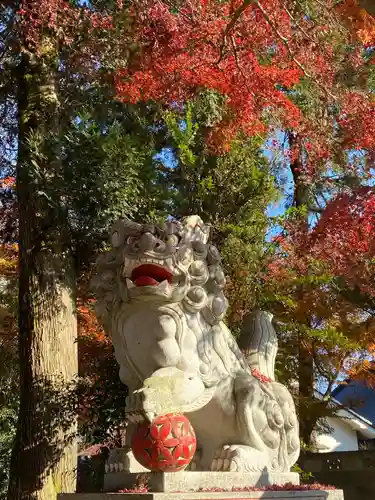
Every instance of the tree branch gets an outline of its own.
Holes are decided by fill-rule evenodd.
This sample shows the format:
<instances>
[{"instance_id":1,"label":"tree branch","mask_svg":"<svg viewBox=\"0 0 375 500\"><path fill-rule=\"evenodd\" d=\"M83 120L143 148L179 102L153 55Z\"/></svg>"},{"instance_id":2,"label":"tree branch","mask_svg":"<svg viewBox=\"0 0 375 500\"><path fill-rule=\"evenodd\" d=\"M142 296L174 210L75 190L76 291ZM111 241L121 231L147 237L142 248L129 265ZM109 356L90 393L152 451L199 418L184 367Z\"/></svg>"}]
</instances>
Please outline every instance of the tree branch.
<instances>
[{"instance_id":1,"label":"tree branch","mask_svg":"<svg viewBox=\"0 0 375 500\"><path fill-rule=\"evenodd\" d=\"M309 206L308 209L308 211L315 213L323 213L324 211L324 209L319 207L313 206Z\"/></svg>"},{"instance_id":2,"label":"tree branch","mask_svg":"<svg viewBox=\"0 0 375 500\"><path fill-rule=\"evenodd\" d=\"M284 9L288 16L295 24L295 25L310 41L315 42L315 41L297 21L293 15L285 5L284 4Z\"/></svg>"},{"instance_id":3,"label":"tree branch","mask_svg":"<svg viewBox=\"0 0 375 500\"><path fill-rule=\"evenodd\" d=\"M279 39L285 46L289 55L293 61L301 70L305 76L313 80L316 84L318 86L323 90L325 94L330 96L334 100L336 100L336 97L328 91L326 87L319 82L315 77L309 73L300 61L296 58L291 49L289 44L289 40L281 34L275 25L266 11L263 7L258 0L254 3L259 9L263 15L266 21L272 29Z\"/></svg>"},{"instance_id":4,"label":"tree branch","mask_svg":"<svg viewBox=\"0 0 375 500\"><path fill-rule=\"evenodd\" d=\"M230 21L225 28L223 34L223 40L220 47L219 52L219 59L217 63L218 65L223 58L223 54L224 48L226 44L226 39L228 35L234 27L236 23L246 9L251 5L257 2L255 1L257 0L244 0L241 6L238 7L234 12L232 16Z\"/></svg>"},{"instance_id":5,"label":"tree branch","mask_svg":"<svg viewBox=\"0 0 375 500\"><path fill-rule=\"evenodd\" d=\"M226 37L233 28L237 21L245 10L252 4L256 3L256 0L244 0L241 6L238 7L234 12L230 21L226 27L224 31L223 36Z\"/></svg>"},{"instance_id":6,"label":"tree branch","mask_svg":"<svg viewBox=\"0 0 375 500\"><path fill-rule=\"evenodd\" d=\"M166 174L173 175L177 176L177 173L175 169L168 167L161 163L157 163L156 168L158 171Z\"/></svg>"}]
</instances>

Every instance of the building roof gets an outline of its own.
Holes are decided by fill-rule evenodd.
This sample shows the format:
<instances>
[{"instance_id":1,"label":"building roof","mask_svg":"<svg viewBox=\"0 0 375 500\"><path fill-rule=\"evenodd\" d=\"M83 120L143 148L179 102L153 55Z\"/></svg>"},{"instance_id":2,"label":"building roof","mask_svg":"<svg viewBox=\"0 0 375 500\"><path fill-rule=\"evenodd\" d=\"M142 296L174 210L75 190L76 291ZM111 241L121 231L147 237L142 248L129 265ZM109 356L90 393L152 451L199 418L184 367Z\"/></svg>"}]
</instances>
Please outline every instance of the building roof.
<instances>
[{"instance_id":1,"label":"building roof","mask_svg":"<svg viewBox=\"0 0 375 500\"><path fill-rule=\"evenodd\" d=\"M333 398L341 404L349 409L354 410L356 414L370 422L375 427L375 390L363 381L359 380L349 380L344 384L339 385L332 393Z\"/></svg>"},{"instance_id":2,"label":"building roof","mask_svg":"<svg viewBox=\"0 0 375 500\"><path fill-rule=\"evenodd\" d=\"M354 430L359 432L364 438L369 439L375 439L375 425L370 421L356 412L352 409L344 406L340 401L333 396L329 404L332 408L336 407L334 418L338 418L343 420L348 426ZM320 392L316 390L315 393L315 398L320 399L324 396Z\"/></svg>"}]
</instances>

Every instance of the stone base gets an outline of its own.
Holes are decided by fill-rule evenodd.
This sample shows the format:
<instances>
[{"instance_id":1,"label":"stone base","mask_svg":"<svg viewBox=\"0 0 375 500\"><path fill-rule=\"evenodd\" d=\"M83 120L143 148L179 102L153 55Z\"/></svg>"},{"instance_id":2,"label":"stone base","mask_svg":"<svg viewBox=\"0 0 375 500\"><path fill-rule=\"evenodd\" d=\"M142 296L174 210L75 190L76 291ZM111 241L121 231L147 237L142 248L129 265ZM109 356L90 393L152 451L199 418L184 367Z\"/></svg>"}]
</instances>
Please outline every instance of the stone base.
<instances>
[{"instance_id":1,"label":"stone base","mask_svg":"<svg viewBox=\"0 0 375 500\"><path fill-rule=\"evenodd\" d=\"M152 492L168 493L171 492L187 492L196 491L206 488L230 488L234 487L239 488L250 486L261 487L275 484L282 485L289 483L299 485L299 473L248 473L226 472L206 472L184 471L175 473L150 472L144 473L132 473L122 472L106 473L104 480L104 491L109 492L113 492L123 489L131 489L140 484L139 481L148 485L148 489Z\"/></svg>"},{"instance_id":2,"label":"stone base","mask_svg":"<svg viewBox=\"0 0 375 500\"><path fill-rule=\"evenodd\" d=\"M339 490L329 491L322 490L320 491L266 491L244 492L206 492L174 493L115 493L62 494L58 495L58 500L210 500L236 500L298 500L344 500L343 492Z\"/></svg>"}]
</instances>

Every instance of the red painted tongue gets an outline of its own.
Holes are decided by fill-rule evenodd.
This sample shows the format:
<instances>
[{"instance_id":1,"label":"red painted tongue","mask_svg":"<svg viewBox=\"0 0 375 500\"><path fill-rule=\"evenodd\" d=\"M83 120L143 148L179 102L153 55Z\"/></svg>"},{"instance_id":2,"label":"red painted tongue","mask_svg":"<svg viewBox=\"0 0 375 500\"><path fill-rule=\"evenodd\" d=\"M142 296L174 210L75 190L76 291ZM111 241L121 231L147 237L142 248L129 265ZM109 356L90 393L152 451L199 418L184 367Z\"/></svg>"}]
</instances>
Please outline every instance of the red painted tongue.
<instances>
[{"instance_id":1,"label":"red painted tongue","mask_svg":"<svg viewBox=\"0 0 375 500\"><path fill-rule=\"evenodd\" d=\"M169 280L172 278L172 274L164 268L153 264L144 264L134 269L132 273L131 278L133 282L136 286L157 286L166 279Z\"/></svg>"},{"instance_id":2,"label":"red painted tongue","mask_svg":"<svg viewBox=\"0 0 375 500\"><path fill-rule=\"evenodd\" d=\"M152 278L148 276L141 276L137 278L136 279L134 282L136 286L155 286L159 285L159 282L153 278Z\"/></svg>"}]
</instances>

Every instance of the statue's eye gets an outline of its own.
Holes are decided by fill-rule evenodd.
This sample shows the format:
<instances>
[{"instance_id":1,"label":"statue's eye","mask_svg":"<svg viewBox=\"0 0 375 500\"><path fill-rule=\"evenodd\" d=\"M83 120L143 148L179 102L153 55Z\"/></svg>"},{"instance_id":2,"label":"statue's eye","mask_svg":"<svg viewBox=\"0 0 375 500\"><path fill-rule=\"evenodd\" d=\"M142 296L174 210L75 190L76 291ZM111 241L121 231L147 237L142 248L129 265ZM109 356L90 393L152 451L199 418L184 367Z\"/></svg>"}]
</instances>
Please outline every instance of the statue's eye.
<instances>
[{"instance_id":1,"label":"statue's eye","mask_svg":"<svg viewBox=\"0 0 375 500\"><path fill-rule=\"evenodd\" d=\"M140 248L139 247L139 242L138 238L133 236L129 236L127 239L126 243L134 249Z\"/></svg>"},{"instance_id":2,"label":"statue's eye","mask_svg":"<svg viewBox=\"0 0 375 500\"><path fill-rule=\"evenodd\" d=\"M167 237L165 239L166 243L167 243L172 246L177 246L179 239L177 235L173 234L171 235L167 235Z\"/></svg>"}]
</instances>

